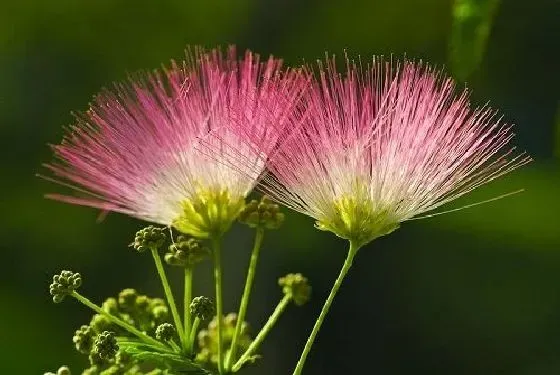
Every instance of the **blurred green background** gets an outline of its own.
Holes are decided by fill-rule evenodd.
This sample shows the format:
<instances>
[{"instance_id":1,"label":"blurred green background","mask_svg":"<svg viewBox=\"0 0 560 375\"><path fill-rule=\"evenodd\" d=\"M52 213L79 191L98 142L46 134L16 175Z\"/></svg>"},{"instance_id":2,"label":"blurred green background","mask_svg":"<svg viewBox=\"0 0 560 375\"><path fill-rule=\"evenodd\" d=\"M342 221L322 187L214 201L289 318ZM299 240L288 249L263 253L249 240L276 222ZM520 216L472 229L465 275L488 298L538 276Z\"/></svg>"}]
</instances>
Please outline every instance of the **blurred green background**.
<instances>
[{"instance_id":1,"label":"blurred green background","mask_svg":"<svg viewBox=\"0 0 560 375\"><path fill-rule=\"evenodd\" d=\"M61 189L34 176L52 158L47 144L60 142L64 125L72 123L71 110L85 110L92 95L101 87L126 77L126 72L157 67L171 58L181 58L186 44L223 45L231 43L268 55L283 56L289 65L321 58L326 50L340 54L345 48L353 55L391 54L425 60L444 68L461 82L467 81L476 104L488 101L516 126L516 144L534 157L535 162L449 206L454 207L525 187L526 192L496 202L436 218L405 223L401 229L362 250L331 311L309 359L305 374L468 374L549 375L560 374L560 181L559 78L560 7L558 0L510 1L486 0L376 0L362 1L240 0L236 1L20 0L0 4L0 109L2 168L1 181L0 374L41 374L64 363L81 370L87 360L73 350L71 338L75 329L89 320L90 312L72 300L58 306L51 303L47 288L52 274L65 267L84 274L83 293L98 302L125 287L135 287L142 293L161 294L149 257L136 254L126 246L143 223L115 213L96 224L97 211L46 200L41 195ZM265 358L252 373L289 375L345 255L345 243L332 235L314 230L312 220L291 213L282 229L267 236L248 318L254 327L261 327L281 295L275 280L287 272L303 272L315 287L312 302L301 308L290 308L261 350ZM253 234L247 228L235 227L225 255L225 308L236 311ZM211 293L209 265L198 270L197 294ZM179 287L180 274L172 275Z\"/></svg>"}]
</instances>

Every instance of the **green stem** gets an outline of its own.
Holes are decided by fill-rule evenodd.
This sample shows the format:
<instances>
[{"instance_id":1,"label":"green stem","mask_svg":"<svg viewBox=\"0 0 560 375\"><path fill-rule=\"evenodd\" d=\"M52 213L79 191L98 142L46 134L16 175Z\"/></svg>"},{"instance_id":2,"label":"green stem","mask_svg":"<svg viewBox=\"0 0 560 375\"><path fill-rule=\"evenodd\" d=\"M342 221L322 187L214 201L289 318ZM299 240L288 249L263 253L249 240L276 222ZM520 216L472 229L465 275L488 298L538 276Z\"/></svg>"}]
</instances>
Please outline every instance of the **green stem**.
<instances>
[{"instance_id":1,"label":"green stem","mask_svg":"<svg viewBox=\"0 0 560 375\"><path fill-rule=\"evenodd\" d=\"M73 291L70 295L86 306L90 308L96 312L106 317L113 323L128 331L142 340L147 343L158 347L168 349L165 345L129 324L102 309L102 308L92 302L87 298L75 291Z\"/></svg>"},{"instance_id":2,"label":"green stem","mask_svg":"<svg viewBox=\"0 0 560 375\"><path fill-rule=\"evenodd\" d=\"M193 349L194 351L194 343L199 326L201 321L199 317L195 317L190 333L189 341L189 345L188 347L192 353Z\"/></svg>"},{"instance_id":3,"label":"green stem","mask_svg":"<svg viewBox=\"0 0 560 375\"><path fill-rule=\"evenodd\" d=\"M339 274L333 286L327 299L324 304L319 316L316 321L312 331L306 343L303 351L295 369L292 375L301 375L307 357L324 320L339 289L346 275L351 267L354 257L359 249L351 240L347 257Z\"/></svg>"},{"instance_id":4,"label":"green stem","mask_svg":"<svg viewBox=\"0 0 560 375\"><path fill-rule=\"evenodd\" d=\"M158 273L160 277L161 281L167 301L171 310L176 329L179 335L181 343L183 344L185 343L184 332L179 313L178 312L172 292L160 258L158 253L157 248L152 248L151 251Z\"/></svg>"},{"instance_id":5,"label":"green stem","mask_svg":"<svg viewBox=\"0 0 560 375\"><path fill-rule=\"evenodd\" d=\"M193 277L193 269L191 266L187 265L184 270L184 336L185 340L188 340L190 334L191 326L191 321L190 306L192 299ZM187 341L185 349L190 353L190 347Z\"/></svg>"},{"instance_id":6,"label":"green stem","mask_svg":"<svg viewBox=\"0 0 560 375\"><path fill-rule=\"evenodd\" d=\"M212 250L214 261L214 273L216 306L218 343L218 368L219 374L224 374L223 361L224 357L223 354L223 318L222 295L222 280L221 257L220 238L212 238Z\"/></svg>"},{"instance_id":7,"label":"green stem","mask_svg":"<svg viewBox=\"0 0 560 375\"><path fill-rule=\"evenodd\" d=\"M264 236L264 228L258 227L256 231L255 241L251 256L243 294L238 312L236 325L231 344L229 355L226 360L225 368L228 370L236 359L237 345L242 326L245 319L248 304L255 275L260 250Z\"/></svg>"},{"instance_id":8,"label":"green stem","mask_svg":"<svg viewBox=\"0 0 560 375\"><path fill-rule=\"evenodd\" d=\"M292 299L292 297L290 294L286 294L278 304L270 317L249 347L232 368L232 372L236 372L240 370L244 363L247 362L259 347L276 323L283 312Z\"/></svg>"}]
</instances>

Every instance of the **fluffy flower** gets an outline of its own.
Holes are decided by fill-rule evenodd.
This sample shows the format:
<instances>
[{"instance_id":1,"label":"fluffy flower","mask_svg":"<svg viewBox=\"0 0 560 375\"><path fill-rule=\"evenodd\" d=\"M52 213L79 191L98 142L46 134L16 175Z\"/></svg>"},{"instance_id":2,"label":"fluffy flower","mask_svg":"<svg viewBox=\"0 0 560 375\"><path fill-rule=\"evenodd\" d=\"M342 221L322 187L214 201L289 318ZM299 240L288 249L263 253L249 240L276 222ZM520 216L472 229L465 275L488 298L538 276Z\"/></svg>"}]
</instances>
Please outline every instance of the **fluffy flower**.
<instances>
[{"instance_id":1,"label":"fluffy flower","mask_svg":"<svg viewBox=\"0 0 560 375\"><path fill-rule=\"evenodd\" d=\"M507 145L513 136L510 125L502 124L495 111L487 107L471 109L466 90L456 97L454 82L428 66L407 61L400 64L375 59L366 69L348 61L346 75L338 74L333 58L324 65L319 62L318 77L305 94L306 113L303 119L294 118L293 131L269 157L268 168L271 173L262 180L262 189L276 200L315 219L317 227L354 242L358 247L397 228L400 223L455 199L529 161L529 157L522 155L514 156L514 149Z\"/></svg>"},{"instance_id":2,"label":"fluffy flower","mask_svg":"<svg viewBox=\"0 0 560 375\"><path fill-rule=\"evenodd\" d=\"M47 166L55 175L56 181L72 188L86 196L48 195L59 200L127 214L151 222L174 226L181 231L199 237L219 235L227 229L243 207L245 196L251 191L264 167L264 161L260 153L268 150L279 136L274 131L281 128L305 84L299 71L281 70L281 61L273 58L261 63L259 56L247 51L243 59L237 60L235 48L231 47L225 57L219 50L187 52L187 60L180 64L173 62L166 70L134 75L125 83L115 84L114 90L104 90L96 97L87 112L77 116L77 124L69 128L62 144L53 147L57 160ZM262 141L258 148L253 148L228 130L235 121L236 128L255 129L246 131ZM206 137L212 145L213 155L209 157L197 147L199 140ZM243 156L243 164L225 165L225 152Z\"/></svg>"}]
</instances>

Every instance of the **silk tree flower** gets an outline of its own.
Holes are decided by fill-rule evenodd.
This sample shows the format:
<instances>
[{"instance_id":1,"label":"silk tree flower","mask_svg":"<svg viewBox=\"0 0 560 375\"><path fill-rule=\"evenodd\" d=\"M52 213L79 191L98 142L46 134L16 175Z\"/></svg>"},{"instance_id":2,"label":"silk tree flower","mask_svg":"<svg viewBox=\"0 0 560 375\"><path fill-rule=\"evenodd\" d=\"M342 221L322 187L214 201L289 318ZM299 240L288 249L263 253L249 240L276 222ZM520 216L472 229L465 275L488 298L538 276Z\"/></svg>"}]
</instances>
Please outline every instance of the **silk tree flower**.
<instances>
[{"instance_id":1,"label":"silk tree flower","mask_svg":"<svg viewBox=\"0 0 560 375\"><path fill-rule=\"evenodd\" d=\"M471 108L466 90L456 96L454 81L424 64L406 61L401 64L375 59L371 67L363 69L348 61L346 75L338 74L333 58L324 66L319 62L318 78L305 95L306 113L304 121L294 117L293 131L269 157L267 167L271 173L261 181L261 188L277 201L316 220L316 226L349 240L359 247L398 228L401 223L433 210L530 161L530 157L522 153L515 156L515 148L508 145L512 138L511 125L504 124L490 107Z\"/></svg>"},{"instance_id":2,"label":"silk tree flower","mask_svg":"<svg viewBox=\"0 0 560 375\"><path fill-rule=\"evenodd\" d=\"M263 157L258 154L272 146L278 135L273 130L285 122L305 83L299 71L281 69L281 61L271 57L262 63L259 56L247 51L243 59L237 60L235 47L230 47L225 57L219 50L187 52L187 59L181 64L172 62L170 67L159 71L134 75L127 82L115 84L114 90L104 90L98 95L85 113L77 116L77 123L69 128L61 144L53 147L57 160L48 166L57 181L86 196L50 194L49 197L63 201L126 214L151 222L173 226L182 232L202 238L220 235L227 230L243 207L245 197L253 188L264 167ZM267 133L259 135L269 143L263 142L259 149L251 148L228 129L232 122L243 128L266 129ZM235 170L220 160L225 151L243 156L243 165L237 165ZM210 137L214 150L212 158L197 149L196 144L210 134L220 134ZM266 127L261 126L268 123L276 124Z\"/></svg>"},{"instance_id":3,"label":"silk tree flower","mask_svg":"<svg viewBox=\"0 0 560 375\"><path fill-rule=\"evenodd\" d=\"M488 107L472 109L466 90L456 96L454 82L437 71L422 64L406 61L401 64L376 60L366 69L348 61L346 75L338 74L333 58L324 65L319 63L318 78L305 93L306 116L293 118L292 132L268 158L267 165L270 172L261 182L261 188L275 200L315 219L317 228L331 232L351 242L348 255L310 335L294 373L301 374L307 355L358 250L366 244L397 229L401 223L433 210L528 162L530 158L523 154L517 155L509 143L513 136L510 125L503 124L494 111Z\"/></svg>"}]
</instances>

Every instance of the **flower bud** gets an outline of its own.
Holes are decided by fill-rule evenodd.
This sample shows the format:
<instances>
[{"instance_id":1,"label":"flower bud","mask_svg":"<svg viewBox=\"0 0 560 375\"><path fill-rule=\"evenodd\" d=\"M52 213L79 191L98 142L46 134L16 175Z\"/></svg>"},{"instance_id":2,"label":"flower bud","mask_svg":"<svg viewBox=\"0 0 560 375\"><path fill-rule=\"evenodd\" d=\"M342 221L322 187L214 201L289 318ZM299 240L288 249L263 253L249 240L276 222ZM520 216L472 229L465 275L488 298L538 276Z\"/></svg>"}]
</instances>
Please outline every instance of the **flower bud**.
<instances>
[{"instance_id":1,"label":"flower bud","mask_svg":"<svg viewBox=\"0 0 560 375\"><path fill-rule=\"evenodd\" d=\"M136 232L134 242L130 245L139 252L143 252L147 250L158 249L163 245L166 239L165 228L155 227L151 225Z\"/></svg>"},{"instance_id":2,"label":"flower bud","mask_svg":"<svg viewBox=\"0 0 560 375\"><path fill-rule=\"evenodd\" d=\"M304 304L309 300L311 293L311 287L308 283L308 279L298 273L296 274L289 274L279 279L279 284L282 288L284 294L292 296L293 301L296 305L300 306Z\"/></svg>"},{"instance_id":3,"label":"flower bud","mask_svg":"<svg viewBox=\"0 0 560 375\"><path fill-rule=\"evenodd\" d=\"M164 342L170 341L175 335L176 333L175 329L173 325L169 323L163 323L157 327L155 332L156 338L157 339Z\"/></svg>"},{"instance_id":4,"label":"flower bud","mask_svg":"<svg viewBox=\"0 0 560 375\"><path fill-rule=\"evenodd\" d=\"M84 354L89 354L93 346L94 340L94 334L95 334L93 330L90 326L86 325L82 325L79 329L75 331L73 338L73 342L75 345L76 350Z\"/></svg>"},{"instance_id":5,"label":"flower bud","mask_svg":"<svg viewBox=\"0 0 560 375\"><path fill-rule=\"evenodd\" d=\"M62 302L64 298L68 295L72 294L72 292L80 287L82 282L81 276L79 273L75 273L71 271L62 271L61 273L53 277L53 282L50 284L49 289L50 294L53 296L53 302L58 303Z\"/></svg>"},{"instance_id":6,"label":"flower bud","mask_svg":"<svg viewBox=\"0 0 560 375\"><path fill-rule=\"evenodd\" d=\"M110 360L114 358L117 353L119 349L115 335L115 333L110 331L103 331L96 339L94 345L94 352L97 352L100 358L104 360Z\"/></svg>"},{"instance_id":7,"label":"flower bud","mask_svg":"<svg viewBox=\"0 0 560 375\"><path fill-rule=\"evenodd\" d=\"M210 255L210 251L208 247L204 246L200 240L183 236L178 236L177 241L169 246L169 252L165 254L164 259L166 263L172 266L178 266L182 267L195 265L205 259Z\"/></svg>"},{"instance_id":8,"label":"flower bud","mask_svg":"<svg viewBox=\"0 0 560 375\"><path fill-rule=\"evenodd\" d=\"M130 312L134 311L136 306L136 301L138 294L136 290L131 288L128 288L121 291L118 296L118 305L123 311Z\"/></svg>"},{"instance_id":9,"label":"flower bud","mask_svg":"<svg viewBox=\"0 0 560 375\"><path fill-rule=\"evenodd\" d=\"M190 311L192 315L197 317L202 320L205 320L213 316L215 311L214 306L212 300L204 296L194 297L190 305Z\"/></svg>"},{"instance_id":10,"label":"flower bud","mask_svg":"<svg viewBox=\"0 0 560 375\"><path fill-rule=\"evenodd\" d=\"M280 208L277 204L269 202L265 196L263 196L260 201L252 200L248 203L239 215L238 220L242 223L246 224L252 228L260 227L267 229L278 229L282 224L285 218L284 214L280 212Z\"/></svg>"}]
</instances>

